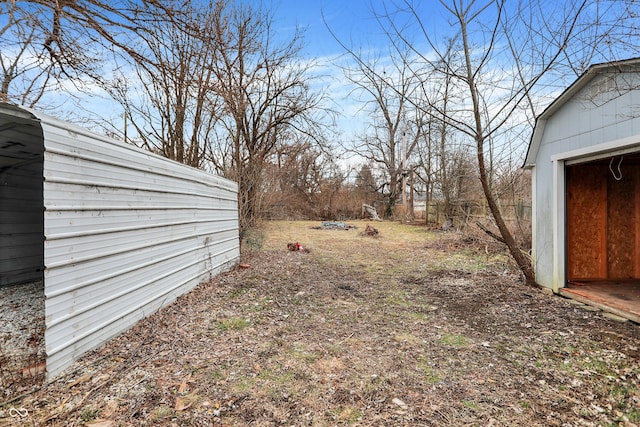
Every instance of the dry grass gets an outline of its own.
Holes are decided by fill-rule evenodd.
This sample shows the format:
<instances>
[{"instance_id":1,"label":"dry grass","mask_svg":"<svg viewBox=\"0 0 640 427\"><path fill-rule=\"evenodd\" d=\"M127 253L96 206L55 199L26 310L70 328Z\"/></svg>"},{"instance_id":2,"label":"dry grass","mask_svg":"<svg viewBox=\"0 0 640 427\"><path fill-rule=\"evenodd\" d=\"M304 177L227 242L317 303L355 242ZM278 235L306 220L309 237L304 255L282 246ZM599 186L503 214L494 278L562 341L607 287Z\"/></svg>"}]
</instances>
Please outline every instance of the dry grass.
<instances>
[{"instance_id":1,"label":"dry grass","mask_svg":"<svg viewBox=\"0 0 640 427\"><path fill-rule=\"evenodd\" d=\"M613 322L564 300L523 286L504 255L462 245L460 236L434 233L423 228L391 223L372 223L381 232L378 238L360 236L365 222L353 222L359 229L343 231L311 230L312 222L271 222L248 236L242 261L250 266L221 276L205 284L85 358L57 380L30 395L0 407L0 425L7 420L10 406L28 409L30 425L90 425L100 419L107 426L155 425L168 426L395 426L488 425L567 426L634 425L640 422L640 340L637 325ZM301 242L311 253L288 252L288 242Z\"/></svg>"},{"instance_id":2,"label":"dry grass","mask_svg":"<svg viewBox=\"0 0 640 427\"><path fill-rule=\"evenodd\" d=\"M350 221L346 223L358 228L349 230L318 230L311 228L320 224L313 221L276 221L264 223L260 230L266 238L262 246L262 250L278 252L285 248L288 242L299 242L312 251L314 258L320 262L332 264L345 268L353 268L373 274L382 273L389 275L410 273L419 274L444 270L462 270L476 272L488 269L510 269L510 260L505 253L495 253L495 251L485 251L483 246L471 246L459 243L466 237L456 233L446 233L436 232L424 226L411 226L396 222ZM368 223L380 231L377 237L362 236L362 232Z\"/></svg>"}]
</instances>

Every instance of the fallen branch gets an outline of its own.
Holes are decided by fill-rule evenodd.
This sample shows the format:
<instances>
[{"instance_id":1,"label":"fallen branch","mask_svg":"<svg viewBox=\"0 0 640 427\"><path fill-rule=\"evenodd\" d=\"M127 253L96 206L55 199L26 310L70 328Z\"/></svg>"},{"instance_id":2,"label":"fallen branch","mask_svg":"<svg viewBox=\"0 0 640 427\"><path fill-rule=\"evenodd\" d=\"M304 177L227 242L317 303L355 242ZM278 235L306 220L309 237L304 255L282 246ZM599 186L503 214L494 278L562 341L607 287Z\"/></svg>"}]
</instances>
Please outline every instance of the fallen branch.
<instances>
[{"instance_id":1,"label":"fallen branch","mask_svg":"<svg viewBox=\"0 0 640 427\"><path fill-rule=\"evenodd\" d=\"M502 237L496 234L487 228L478 221L475 221L475 224L482 230L491 237L496 240L504 244L506 244L506 243Z\"/></svg>"}]
</instances>

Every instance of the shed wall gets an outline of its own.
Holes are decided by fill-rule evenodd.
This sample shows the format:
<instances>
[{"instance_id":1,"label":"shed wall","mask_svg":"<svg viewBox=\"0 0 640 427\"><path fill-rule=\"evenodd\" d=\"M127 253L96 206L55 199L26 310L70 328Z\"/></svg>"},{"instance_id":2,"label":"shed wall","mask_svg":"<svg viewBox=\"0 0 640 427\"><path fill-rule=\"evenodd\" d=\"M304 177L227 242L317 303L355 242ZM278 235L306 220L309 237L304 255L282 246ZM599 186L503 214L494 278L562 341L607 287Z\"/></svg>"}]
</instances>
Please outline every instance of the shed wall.
<instances>
[{"instance_id":1,"label":"shed wall","mask_svg":"<svg viewBox=\"0 0 640 427\"><path fill-rule=\"evenodd\" d=\"M615 72L598 75L563 106L546 120L535 164L534 185L536 189L535 199L536 223L533 228L535 245L534 261L537 283L551 288L564 286L564 283L554 283L554 249L554 236L552 224L556 221L564 222L564 217L556 219L556 212L563 212L564 206L558 208L557 203L565 203L555 194L559 181L564 182L564 176L556 176L564 171L564 161L579 161L582 156L586 157L598 152L599 147L605 147L609 150L615 149L617 141L625 141L629 146L640 143L640 93L637 89L640 85L640 77L636 72L626 73ZM558 168L554 162L554 158L560 163ZM639 136L638 140L634 139L635 134ZM561 225L558 230L565 229Z\"/></svg>"},{"instance_id":2,"label":"shed wall","mask_svg":"<svg viewBox=\"0 0 640 427\"><path fill-rule=\"evenodd\" d=\"M44 141L44 264L47 369L50 376L58 373L84 353L130 327L137 321L171 302L203 281L235 264L239 257L239 247L236 184L86 131L45 117L42 122Z\"/></svg>"}]
</instances>

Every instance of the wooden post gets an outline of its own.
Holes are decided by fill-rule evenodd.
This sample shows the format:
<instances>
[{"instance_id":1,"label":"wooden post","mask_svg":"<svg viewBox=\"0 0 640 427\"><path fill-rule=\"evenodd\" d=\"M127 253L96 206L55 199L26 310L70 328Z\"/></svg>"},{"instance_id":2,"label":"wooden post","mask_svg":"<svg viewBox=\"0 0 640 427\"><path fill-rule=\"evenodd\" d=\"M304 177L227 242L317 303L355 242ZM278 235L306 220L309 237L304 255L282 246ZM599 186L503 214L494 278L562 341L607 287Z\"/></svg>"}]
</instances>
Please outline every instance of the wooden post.
<instances>
[{"instance_id":1,"label":"wooden post","mask_svg":"<svg viewBox=\"0 0 640 427\"><path fill-rule=\"evenodd\" d=\"M425 197L425 225L428 225L429 223L429 202Z\"/></svg>"},{"instance_id":2,"label":"wooden post","mask_svg":"<svg viewBox=\"0 0 640 427\"><path fill-rule=\"evenodd\" d=\"M415 215L414 210L414 170L413 165L410 170L409 191L410 191L409 212L411 218L413 219Z\"/></svg>"},{"instance_id":3,"label":"wooden post","mask_svg":"<svg viewBox=\"0 0 640 427\"><path fill-rule=\"evenodd\" d=\"M640 174L637 169L634 169L635 181L635 188L634 192L635 196L635 201L634 205L635 209L635 221L634 219L635 227L635 253L634 258L635 262L634 269L634 278L640 278Z\"/></svg>"}]
</instances>

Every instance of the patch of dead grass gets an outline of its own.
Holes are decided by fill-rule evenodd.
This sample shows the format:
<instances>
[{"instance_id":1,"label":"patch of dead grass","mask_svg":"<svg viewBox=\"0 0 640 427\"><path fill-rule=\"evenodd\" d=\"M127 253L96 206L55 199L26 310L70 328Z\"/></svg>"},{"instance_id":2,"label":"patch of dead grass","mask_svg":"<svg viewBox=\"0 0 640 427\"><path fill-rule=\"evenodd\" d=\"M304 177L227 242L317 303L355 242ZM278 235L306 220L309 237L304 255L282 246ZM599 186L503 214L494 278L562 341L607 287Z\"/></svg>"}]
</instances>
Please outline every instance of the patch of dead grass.
<instances>
[{"instance_id":1,"label":"patch of dead grass","mask_svg":"<svg viewBox=\"0 0 640 427\"><path fill-rule=\"evenodd\" d=\"M357 230L312 230L313 222L276 222L263 224L261 248L243 252L243 262L251 266L221 275L136 325L129 331L79 361L63 376L33 393L0 408L0 426L8 417L9 405L27 408L35 425L79 425L94 417L122 426L165 425L277 426L500 425L606 425L637 423L640 374L640 339L635 325L615 323L556 298L524 287L501 253L486 253L470 246L447 250L432 243L457 237L395 223L374 223L381 233L377 239L361 236ZM296 241L311 249L311 253L289 252L285 244ZM367 222L352 222L362 230Z\"/></svg>"}]
</instances>

